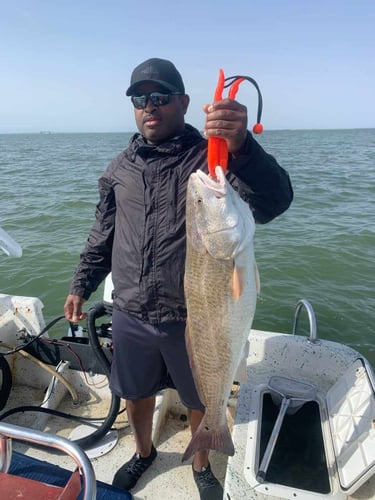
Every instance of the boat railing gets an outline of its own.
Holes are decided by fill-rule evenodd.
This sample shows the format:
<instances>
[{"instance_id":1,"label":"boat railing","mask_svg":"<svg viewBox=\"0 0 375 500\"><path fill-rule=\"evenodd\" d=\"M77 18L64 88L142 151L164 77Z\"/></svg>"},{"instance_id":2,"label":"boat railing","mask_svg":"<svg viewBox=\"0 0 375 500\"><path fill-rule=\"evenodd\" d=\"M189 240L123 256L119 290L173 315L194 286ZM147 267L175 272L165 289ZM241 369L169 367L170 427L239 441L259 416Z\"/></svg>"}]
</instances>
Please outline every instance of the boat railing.
<instances>
[{"instance_id":1,"label":"boat railing","mask_svg":"<svg viewBox=\"0 0 375 500\"><path fill-rule=\"evenodd\" d=\"M312 305L306 299L302 299L297 302L294 319L292 334L295 335L297 334L297 328L300 314L303 307L307 312L309 323L310 331L309 336L307 340L310 343L315 344L321 342L317 338L317 330L316 317Z\"/></svg>"},{"instance_id":2,"label":"boat railing","mask_svg":"<svg viewBox=\"0 0 375 500\"><path fill-rule=\"evenodd\" d=\"M0 473L7 473L9 469L12 457L12 439L33 444L37 446L48 447L62 452L71 457L77 466L83 481L83 500L92 500L96 498L96 481L93 467L86 453L75 443L63 437L54 434L5 423L0 422Z\"/></svg>"}]
</instances>

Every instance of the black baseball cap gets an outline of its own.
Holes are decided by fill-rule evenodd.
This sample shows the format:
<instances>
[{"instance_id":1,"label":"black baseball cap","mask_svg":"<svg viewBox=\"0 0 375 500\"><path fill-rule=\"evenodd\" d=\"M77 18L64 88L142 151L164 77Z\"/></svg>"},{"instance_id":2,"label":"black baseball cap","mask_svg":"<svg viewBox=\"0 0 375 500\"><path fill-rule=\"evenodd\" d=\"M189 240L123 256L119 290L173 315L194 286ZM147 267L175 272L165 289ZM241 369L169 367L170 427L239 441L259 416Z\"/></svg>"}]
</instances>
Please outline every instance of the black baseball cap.
<instances>
[{"instance_id":1,"label":"black baseball cap","mask_svg":"<svg viewBox=\"0 0 375 500\"><path fill-rule=\"evenodd\" d=\"M133 95L136 88L139 84L147 82L154 82L161 85L171 92L177 92L185 95L185 89L182 77L172 62L164 59L155 58L151 58L137 66L133 71L131 77L130 85L126 92L127 97Z\"/></svg>"}]
</instances>

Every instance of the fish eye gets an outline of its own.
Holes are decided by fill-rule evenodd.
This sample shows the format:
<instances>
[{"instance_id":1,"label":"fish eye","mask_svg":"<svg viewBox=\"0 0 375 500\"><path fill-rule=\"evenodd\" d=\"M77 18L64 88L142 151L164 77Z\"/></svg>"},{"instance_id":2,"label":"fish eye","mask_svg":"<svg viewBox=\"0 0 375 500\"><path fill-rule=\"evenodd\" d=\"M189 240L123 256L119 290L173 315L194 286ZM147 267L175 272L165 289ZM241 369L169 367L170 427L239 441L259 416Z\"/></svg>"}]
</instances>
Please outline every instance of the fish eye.
<instances>
[{"instance_id":1,"label":"fish eye","mask_svg":"<svg viewBox=\"0 0 375 500\"><path fill-rule=\"evenodd\" d=\"M197 199L197 203L199 204L203 203L203 199L200 197L198 198Z\"/></svg>"}]
</instances>

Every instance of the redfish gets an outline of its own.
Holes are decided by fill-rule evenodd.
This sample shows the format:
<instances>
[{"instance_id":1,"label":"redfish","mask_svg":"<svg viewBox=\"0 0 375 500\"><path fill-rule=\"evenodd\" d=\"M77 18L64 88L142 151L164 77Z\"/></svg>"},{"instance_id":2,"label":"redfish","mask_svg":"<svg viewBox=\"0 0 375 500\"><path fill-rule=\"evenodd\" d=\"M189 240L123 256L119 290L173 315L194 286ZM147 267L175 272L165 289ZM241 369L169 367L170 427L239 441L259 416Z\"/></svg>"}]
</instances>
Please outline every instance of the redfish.
<instances>
[{"instance_id":1,"label":"redfish","mask_svg":"<svg viewBox=\"0 0 375 500\"><path fill-rule=\"evenodd\" d=\"M253 239L255 231L255 222L250 208L228 182L221 167L216 167L216 180L199 171L190 175L187 189L186 210L186 231L187 241L184 285L187 310L186 342L191 366L196 386L201 400L205 407L205 414L199 427L193 436L183 456L184 461L197 451L207 449L216 450L228 455L234 455L234 447L226 417L226 409L235 374L248 338L255 312L259 280L254 254Z\"/></svg>"}]
</instances>

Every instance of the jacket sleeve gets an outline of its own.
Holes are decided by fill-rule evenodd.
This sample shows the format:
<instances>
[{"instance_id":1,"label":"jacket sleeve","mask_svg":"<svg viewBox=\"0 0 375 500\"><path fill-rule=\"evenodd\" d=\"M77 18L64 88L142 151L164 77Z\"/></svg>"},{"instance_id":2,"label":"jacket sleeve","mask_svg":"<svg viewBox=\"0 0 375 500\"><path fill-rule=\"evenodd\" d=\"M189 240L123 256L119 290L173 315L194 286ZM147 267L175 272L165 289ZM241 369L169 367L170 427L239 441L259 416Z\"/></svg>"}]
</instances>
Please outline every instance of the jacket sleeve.
<instances>
[{"instance_id":1,"label":"jacket sleeve","mask_svg":"<svg viewBox=\"0 0 375 500\"><path fill-rule=\"evenodd\" d=\"M228 169L235 177L230 178L230 182L234 185L243 199L251 206L256 223L267 223L285 211L290 205L293 199L293 191L290 179L288 173L281 167L278 164L274 157L267 153L263 149L248 132L247 140L242 150L236 157L232 157L229 162Z\"/></svg>"},{"instance_id":2,"label":"jacket sleeve","mask_svg":"<svg viewBox=\"0 0 375 500\"><path fill-rule=\"evenodd\" d=\"M104 174L99 180L99 192L100 198L96 208L96 218L91 230L85 246L80 256L80 260L72 281L70 289L70 293L88 299L93 291L95 291L111 270L112 246L114 234L116 208L114 192L110 180Z\"/></svg>"}]
</instances>

